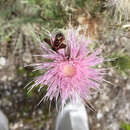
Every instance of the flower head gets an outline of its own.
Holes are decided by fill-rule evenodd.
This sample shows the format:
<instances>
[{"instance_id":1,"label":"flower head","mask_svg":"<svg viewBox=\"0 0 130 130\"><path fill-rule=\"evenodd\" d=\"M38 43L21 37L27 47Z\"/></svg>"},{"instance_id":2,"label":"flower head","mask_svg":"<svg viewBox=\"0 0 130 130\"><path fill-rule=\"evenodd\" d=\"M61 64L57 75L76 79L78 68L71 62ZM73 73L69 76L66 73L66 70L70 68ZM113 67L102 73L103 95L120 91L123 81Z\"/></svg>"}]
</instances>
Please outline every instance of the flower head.
<instances>
[{"instance_id":1,"label":"flower head","mask_svg":"<svg viewBox=\"0 0 130 130\"><path fill-rule=\"evenodd\" d=\"M97 68L95 67L103 62L103 58L98 55L101 53L101 49L98 49L92 53L88 50L86 48L88 44L88 40L83 36L80 36L75 30L71 29L67 32L64 43L67 46L64 48L62 48L56 51L52 50L46 43L41 43L41 46L46 54L41 55L42 57L48 59L52 59L50 60L52 61L35 64L36 69L47 69L47 72L39 77L37 77L34 84L34 85L30 87L32 88L40 84L42 89L43 85L48 85L47 94L43 97L45 98L49 98L51 101L54 97L57 100L60 95L61 97L62 105L64 105L65 104L67 99L75 100L74 99L76 98L77 94L80 98L85 99L92 93L91 89L99 89L99 86L102 81L102 69ZM52 41L55 38L51 37Z\"/></svg>"}]
</instances>

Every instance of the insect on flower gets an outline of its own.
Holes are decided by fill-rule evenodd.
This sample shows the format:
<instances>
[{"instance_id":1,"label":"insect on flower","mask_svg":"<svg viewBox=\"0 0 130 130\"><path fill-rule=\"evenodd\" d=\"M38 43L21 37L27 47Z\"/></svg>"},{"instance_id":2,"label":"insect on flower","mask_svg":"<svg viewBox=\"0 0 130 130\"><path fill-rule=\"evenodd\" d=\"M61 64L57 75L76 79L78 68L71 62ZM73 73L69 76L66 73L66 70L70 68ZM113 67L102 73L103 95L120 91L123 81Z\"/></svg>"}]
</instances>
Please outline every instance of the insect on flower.
<instances>
[{"instance_id":1,"label":"insect on flower","mask_svg":"<svg viewBox=\"0 0 130 130\"><path fill-rule=\"evenodd\" d=\"M66 46L63 42L65 39L63 34L61 33L57 33L54 40L53 39L49 39L45 38L44 41L51 46L52 50L56 51L63 48L66 48Z\"/></svg>"},{"instance_id":2,"label":"insect on flower","mask_svg":"<svg viewBox=\"0 0 130 130\"><path fill-rule=\"evenodd\" d=\"M62 102L63 107L68 99L75 101L77 96L84 100L85 99L87 100L89 96L93 93L93 89L97 91L98 90L100 89L100 85L103 79L102 75L105 69L99 68L96 67L101 64L103 62L103 58L100 56L101 52L101 48L98 49L92 52L87 48L86 48L88 44L88 41L84 35L79 35L79 33L75 30L71 28L67 30L67 35L64 36L62 33L58 33L55 37L50 37L50 40L46 38L44 43L41 43L41 47L43 48L43 54L40 56L47 59L51 59L51 61L47 61L47 60L41 63L38 63L33 65L36 69L37 70L42 70L47 69L46 73L38 77L34 80L34 84L29 88L30 90L28 91L31 91L35 86L40 85L39 92L44 85L48 86L46 94L41 101L44 100L49 99L51 102L53 98L54 99L58 100L59 96L60 97ZM48 48L47 44L51 46L51 48L52 49Z\"/></svg>"}]
</instances>

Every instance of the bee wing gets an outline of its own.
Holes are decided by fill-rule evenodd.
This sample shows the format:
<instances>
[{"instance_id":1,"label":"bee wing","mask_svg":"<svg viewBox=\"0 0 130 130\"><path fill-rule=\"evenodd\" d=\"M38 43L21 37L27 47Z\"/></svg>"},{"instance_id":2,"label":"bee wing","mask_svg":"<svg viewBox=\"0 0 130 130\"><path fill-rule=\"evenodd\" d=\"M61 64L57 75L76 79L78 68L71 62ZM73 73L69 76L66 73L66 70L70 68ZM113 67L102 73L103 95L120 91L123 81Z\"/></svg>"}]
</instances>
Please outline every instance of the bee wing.
<instances>
[{"instance_id":1,"label":"bee wing","mask_svg":"<svg viewBox=\"0 0 130 130\"><path fill-rule=\"evenodd\" d=\"M61 44L59 47L60 49L65 48L66 48L66 45L65 44Z\"/></svg>"},{"instance_id":2,"label":"bee wing","mask_svg":"<svg viewBox=\"0 0 130 130\"><path fill-rule=\"evenodd\" d=\"M51 40L46 38L44 38L44 40L47 44L51 46Z\"/></svg>"}]
</instances>

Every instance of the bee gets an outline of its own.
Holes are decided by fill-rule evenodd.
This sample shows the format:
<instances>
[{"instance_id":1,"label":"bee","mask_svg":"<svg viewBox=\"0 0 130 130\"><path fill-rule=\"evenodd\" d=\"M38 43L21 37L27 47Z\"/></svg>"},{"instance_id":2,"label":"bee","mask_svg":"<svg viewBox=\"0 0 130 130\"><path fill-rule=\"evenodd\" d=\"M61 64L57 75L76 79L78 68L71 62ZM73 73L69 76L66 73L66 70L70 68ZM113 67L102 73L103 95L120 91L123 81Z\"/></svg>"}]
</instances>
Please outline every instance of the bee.
<instances>
[{"instance_id":1,"label":"bee","mask_svg":"<svg viewBox=\"0 0 130 130\"><path fill-rule=\"evenodd\" d=\"M49 45L51 46L49 47L53 48L51 49L57 52L60 48L61 49L66 48L66 45L63 43L65 39L64 35L60 32L56 34L54 40L53 39L49 39L45 38L44 41Z\"/></svg>"}]
</instances>

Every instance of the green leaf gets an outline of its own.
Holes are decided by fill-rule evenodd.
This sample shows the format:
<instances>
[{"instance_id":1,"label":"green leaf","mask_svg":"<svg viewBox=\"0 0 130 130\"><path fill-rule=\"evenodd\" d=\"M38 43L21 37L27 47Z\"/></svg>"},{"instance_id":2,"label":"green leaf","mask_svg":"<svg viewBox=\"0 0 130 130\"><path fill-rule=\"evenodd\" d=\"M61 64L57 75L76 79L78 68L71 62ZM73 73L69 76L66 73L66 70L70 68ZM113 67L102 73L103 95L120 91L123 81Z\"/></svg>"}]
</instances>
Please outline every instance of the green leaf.
<instances>
[{"instance_id":1,"label":"green leaf","mask_svg":"<svg viewBox=\"0 0 130 130\"><path fill-rule=\"evenodd\" d=\"M83 6L84 8L85 4L86 0L75 0L76 5L82 8Z\"/></svg>"},{"instance_id":2,"label":"green leaf","mask_svg":"<svg viewBox=\"0 0 130 130\"><path fill-rule=\"evenodd\" d=\"M116 66L119 70L124 71L129 70L130 68L130 56L126 55L122 56L120 56L115 59L115 60L111 62L112 66Z\"/></svg>"},{"instance_id":3,"label":"green leaf","mask_svg":"<svg viewBox=\"0 0 130 130\"><path fill-rule=\"evenodd\" d=\"M18 73L21 75L24 75L25 71L26 72L25 68L21 67L18 69Z\"/></svg>"},{"instance_id":4,"label":"green leaf","mask_svg":"<svg viewBox=\"0 0 130 130\"><path fill-rule=\"evenodd\" d=\"M128 73L130 69L130 55L129 55L126 53L124 53L124 50L120 50L119 52L116 52L112 54L109 58L114 60L110 61L111 62L106 62L106 64L111 63L109 64L116 68L117 72L118 70L122 76L124 75L128 75Z\"/></svg>"},{"instance_id":5,"label":"green leaf","mask_svg":"<svg viewBox=\"0 0 130 130\"><path fill-rule=\"evenodd\" d=\"M129 124L122 122L121 124L121 128L124 130L130 130L130 124Z\"/></svg>"}]
</instances>

